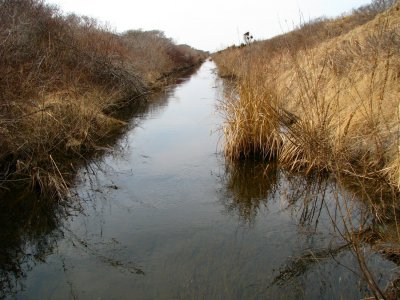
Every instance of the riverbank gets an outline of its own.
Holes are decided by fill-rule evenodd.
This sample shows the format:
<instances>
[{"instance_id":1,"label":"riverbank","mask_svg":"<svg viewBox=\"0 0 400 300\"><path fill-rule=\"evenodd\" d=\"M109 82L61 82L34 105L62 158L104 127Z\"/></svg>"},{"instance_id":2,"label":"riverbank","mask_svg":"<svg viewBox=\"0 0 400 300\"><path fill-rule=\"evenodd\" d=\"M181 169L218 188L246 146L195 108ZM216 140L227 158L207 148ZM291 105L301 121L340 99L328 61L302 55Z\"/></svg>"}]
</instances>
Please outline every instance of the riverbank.
<instances>
[{"instance_id":1,"label":"riverbank","mask_svg":"<svg viewBox=\"0 0 400 300\"><path fill-rule=\"evenodd\" d=\"M400 68L400 3L393 1L373 1L372 3L336 19L321 18L302 25L291 32L265 41L253 41L247 34L246 44L230 47L212 55L221 76L233 81L236 90L228 92L226 99L220 103L220 109L225 119L223 127L225 138L225 157L231 161L254 157L276 161L283 169L308 175L327 173L346 186L352 186L352 192L348 196L347 210L340 212L347 227L345 237L352 244L365 276L370 282L371 289L376 292L375 297L385 297L376 287L373 277L363 263L361 246L365 240L359 229L373 228L374 235L373 244L376 250L398 257L400 240L398 223L400 176L400 152L399 143L400 121L399 90ZM355 199L361 199L368 204L370 212L364 216L360 216L360 228L356 229L351 218Z\"/></svg>"},{"instance_id":2,"label":"riverbank","mask_svg":"<svg viewBox=\"0 0 400 300\"><path fill-rule=\"evenodd\" d=\"M321 19L305 24L294 31L267 41L253 42L240 47L232 47L213 55L221 76L235 79L237 93L230 94L230 100L220 104L225 117L224 131L226 140L225 153L229 159L234 160L255 155L265 158L276 158L280 164L290 170L308 173L324 170L356 178L360 181L371 180L382 183L382 188L396 191L400 188L399 117L399 74L400 66L399 39L400 5L396 4L386 11L374 10L372 4L337 19Z\"/></svg>"},{"instance_id":3,"label":"riverbank","mask_svg":"<svg viewBox=\"0 0 400 300\"><path fill-rule=\"evenodd\" d=\"M74 176L75 168L70 159L87 157L107 146L104 142L114 132L125 126L125 122L117 118L115 112L131 102L146 101L143 96L168 84L183 71L194 67L204 60L207 54L185 45L176 45L160 31L149 31L133 30L118 34L90 18L73 15L64 15L56 8L35 0L6 1L1 4L0 17L0 75L2 79L0 86L0 193L9 189L11 183L13 188L33 190L50 198L61 198L68 194L69 186Z\"/></svg>"}]
</instances>

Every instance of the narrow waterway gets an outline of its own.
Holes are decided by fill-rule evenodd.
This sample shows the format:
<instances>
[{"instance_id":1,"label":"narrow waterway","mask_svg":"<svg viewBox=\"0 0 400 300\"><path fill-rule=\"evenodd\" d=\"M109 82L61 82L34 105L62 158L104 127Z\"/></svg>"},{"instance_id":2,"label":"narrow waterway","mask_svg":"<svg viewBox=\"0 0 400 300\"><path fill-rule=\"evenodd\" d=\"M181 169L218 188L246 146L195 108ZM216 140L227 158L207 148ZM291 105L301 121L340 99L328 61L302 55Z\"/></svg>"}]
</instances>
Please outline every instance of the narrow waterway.
<instances>
[{"instance_id":1,"label":"narrow waterway","mask_svg":"<svg viewBox=\"0 0 400 300\"><path fill-rule=\"evenodd\" d=\"M5 297L21 299L360 299L371 294L361 277L356 258L340 237L340 228L333 228L331 221L334 211L339 220L337 206L346 193L329 180L305 178L286 174L273 166L249 161L228 165L221 154L222 134L218 129L222 121L216 109L218 102L223 96L223 83L217 76L213 62L206 62L197 72L150 101L149 105L135 113L130 122L129 129L109 152L80 171L76 190L80 210L56 223L40 244L30 240L27 247L35 247L35 251L25 250L26 259L21 260L19 272ZM381 286L385 287L389 279L389 272L395 265L372 252L366 257Z\"/></svg>"}]
</instances>

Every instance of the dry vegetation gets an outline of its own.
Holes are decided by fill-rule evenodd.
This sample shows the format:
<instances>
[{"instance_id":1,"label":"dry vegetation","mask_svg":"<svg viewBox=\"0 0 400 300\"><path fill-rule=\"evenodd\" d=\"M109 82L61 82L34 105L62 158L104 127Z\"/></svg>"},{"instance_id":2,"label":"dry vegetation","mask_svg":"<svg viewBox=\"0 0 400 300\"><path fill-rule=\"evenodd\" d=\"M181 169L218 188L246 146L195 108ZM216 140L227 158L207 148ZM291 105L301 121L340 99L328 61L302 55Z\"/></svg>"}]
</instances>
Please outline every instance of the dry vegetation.
<instances>
[{"instance_id":1,"label":"dry vegetation","mask_svg":"<svg viewBox=\"0 0 400 300\"><path fill-rule=\"evenodd\" d=\"M70 174L73 167L65 163L66 156L81 156L88 152L96 150L101 141L111 132L124 124L112 116L112 112L126 102L136 101L140 95L165 84L170 76L178 70L190 67L204 59L206 54L184 45L176 45L160 31L129 31L118 35L90 18L73 15L63 16L56 7L50 6L39 0L0 0L0 192L8 187L10 182L20 183L24 187L28 186L42 192L47 192L52 196L64 196L68 189Z\"/></svg>"},{"instance_id":2,"label":"dry vegetation","mask_svg":"<svg viewBox=\"0 0 400 300\"><path fill-rule=\"evenodd\" d=\"M394 187L399 187L399 117L400 35L400 3L382 13L378 12L390 5L385 1L375 1L372 5L356 10L350 15L332 20L318 20L304 25L292 32L272 39L240 47L232 47L214 55L221 76L236 78L237 88L222 105L226 119L224 130L226 139L225 152L228 158L233 159L255 155L265 157L276 157L281 164L292 170L321 170L338 171L360 177L379 178Z\"/></svg>"},{"instance_id":3,"label":"dry vegetation","mask_svg":"<svg viewBox=\"0 0 400 300\"><path fill-rule=\"evenodd\" d=\"M266 159L273 159L288 171L311 173L324 171L334 175L340 181L350 181L363 191L363 198L370 204L371 212L378 223L389 220L398 229L397 216L399 208L400 168L400 3L393 0L374 0L371 4L355 10L350 14L334 19L318 19L303 25L290 32L265 41L253 42L237 47L233 46L213 55L221 76L230 78L236 83L236 89L221 102L221 110L224 115L225 155L230 160L256 156ZM378 290L372 286L375 296L386 297ZM353 245L358 245L358 241L352 240ZM397 229L397 242L400 237Z\"/></svg>"}]
</instances>

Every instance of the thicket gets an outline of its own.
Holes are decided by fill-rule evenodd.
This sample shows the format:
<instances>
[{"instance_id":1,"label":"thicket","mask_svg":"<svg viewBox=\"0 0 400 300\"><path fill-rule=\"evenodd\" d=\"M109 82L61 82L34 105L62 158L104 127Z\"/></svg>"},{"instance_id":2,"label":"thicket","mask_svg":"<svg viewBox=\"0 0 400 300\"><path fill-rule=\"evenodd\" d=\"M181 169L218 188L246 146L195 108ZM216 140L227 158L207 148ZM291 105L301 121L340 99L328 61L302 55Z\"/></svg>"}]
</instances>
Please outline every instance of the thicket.
<instances>
[{"instance_id":1,"label":"thicket","mask_svg":"<svg viewBox=\"0 0 400 300\"><path fill-rule=\"evenodd\" d=\"M99 24L96 20L82 16L64 15L57 8L39 0L0 0L0 192L9 188L12 181L22 187L28 187L41 193L47 192L50 197L63 197L67 192L74 167L65 162L67 157L79 157L88 152L95 151L104 139L114 130L123 126L123 122L113 117L113 111L125 102L138 101L138 97L152 89L166 84L168 76L178 70L192 66L204 59L206 53L181 45L176 45L160 31L148 31L134 30L119 34Z\"/></svg>"}]
</instances>

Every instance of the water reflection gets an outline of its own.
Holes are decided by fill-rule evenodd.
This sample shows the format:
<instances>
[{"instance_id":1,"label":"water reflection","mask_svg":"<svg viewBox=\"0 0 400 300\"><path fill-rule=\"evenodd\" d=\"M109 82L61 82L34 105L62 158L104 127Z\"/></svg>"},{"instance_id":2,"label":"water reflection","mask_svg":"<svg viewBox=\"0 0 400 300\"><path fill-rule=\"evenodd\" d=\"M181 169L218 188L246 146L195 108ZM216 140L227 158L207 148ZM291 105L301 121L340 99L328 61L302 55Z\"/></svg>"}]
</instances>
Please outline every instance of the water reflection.
<instances>
[{"instance_id":1,"label":"water reflection","mask_svg":"<svg viewBox=\"0 0 400 300\"><path fill-rule=\"evenodd\" d=\"M250 223L254 221L261 206L267 207L269 196L275 194L277 188L278 170L274 164L267 164L251 160L242 160L244 161L227 162L224 176L222 178L222 182L225 187L223 196L221 200L228 212L236 212L242 221Z\"/></svg>"},{"instance_id":2,"label":"water reflection","mask_svg":"<svg viewBox=\"0 0 400 300\"><path fill-rule=\"evenodd\" d=\"M32 195L28 196L24 195L17 198L10 193L5 195L0 205L0 298L2 299L8 295L13 294L24 288L23 281L27 274L36 264L44 262L48 254L52 253L57 244L57 240L62 236L62 232L59 228L65 215L65 208L47 199L39 199ZM11 198L14 198L10 201L5 201Z\"/></svg>"},{"instance_id":3,"label":"water reflection","mask_svg":"<svg viewBox=\"0 0 400 300\"><path fill-rule=\"evenodd\" d=\"M330 201L336 202L331 193L337 189L335 182L328 177L318 176L306 176L290 174L282 170L274 163L267 163L255 160L243 160L234 162L227 162L224 175L221 180L224 187L224 193L221 198L227 212L236 212L241 220L251 223L257 216L257 214L261 207L268 207L268 202L279 197L283 209L290 210L295 216L298 221L298 226L304 227L313 225L317 226L323 208L324 208L326 197L330 197Z\"/></svg>"},{"instance_id":4,"label":"water reflection","mask_svg":"<svg viewBox=\"0 0 400 300\"><path fill-rule=\"evenodd\" d=\"M377 255L371 246L372 240L369 236L376 224L376 220L371 214L361 196L362 192L353 185L351 189L347 186L328 176L306 176L287 173L274 165L253 161L242 161L235 163L229 163L222 179L225 189L221 199L226 211L237 215L242 222L249 224L256 222L258 214L263 210L268 210L267 217L276 214L284 217L286 211L296 224L298 238L303 237L302 246L296 249L275 271L275 275L267 285L270 292L283 287L303 290L295 297L308 298L332 296L336 293L329 289L314 293L306 292L310 283L304 282L304 278L308 278L319 270L324 270L320 275L318 285L331 281L330 274L334 265L339 266L360 280L364 277L365 267L369 267L373 274L378 274L377 284L383 290L391 279L391 272L376 264ZM366 281L359 281L359 295L369 295L370 291ZM350 263L352 257L360 261L360 254L364 263L360 269L358 264ZM345 272L342 271L336 275L341 278ZM356 256L354 250L358 251Z\"/></svg>"}]
</instances>

